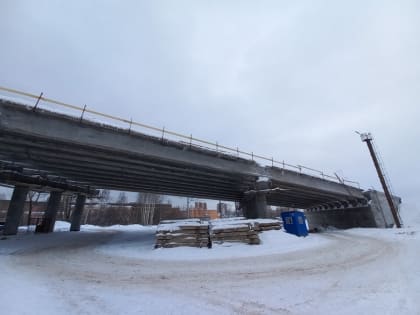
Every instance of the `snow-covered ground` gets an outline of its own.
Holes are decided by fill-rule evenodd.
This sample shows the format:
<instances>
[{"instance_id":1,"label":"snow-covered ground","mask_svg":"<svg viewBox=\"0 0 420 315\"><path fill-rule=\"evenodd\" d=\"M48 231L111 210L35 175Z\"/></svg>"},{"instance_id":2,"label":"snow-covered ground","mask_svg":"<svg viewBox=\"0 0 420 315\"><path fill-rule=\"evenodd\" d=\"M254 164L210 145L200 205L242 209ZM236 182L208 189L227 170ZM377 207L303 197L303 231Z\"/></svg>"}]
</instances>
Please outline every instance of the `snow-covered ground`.
<instances>
[{"instance_id":1,"label":"snow-covered ground","mask_svg":"<svg viewBox=\"0 0 420 315\"><path fill-rule=\"evenodd\" d=\"M69 223L57 222L55 234L35 235L22 229L18 235L0 240L0 300L1 314L337 314L420 314L420 224L414 223L403 229L352 229L344 231L333 230L318 234L311 234L305 238L299 238L281 231L269 231L261 234L262 245L224 244L215 244L212 249L196 248L153 249L156 227L128 226L114 226L106 228L83 226L81 232L68 232Z\"/></svg>"}]
</instances>

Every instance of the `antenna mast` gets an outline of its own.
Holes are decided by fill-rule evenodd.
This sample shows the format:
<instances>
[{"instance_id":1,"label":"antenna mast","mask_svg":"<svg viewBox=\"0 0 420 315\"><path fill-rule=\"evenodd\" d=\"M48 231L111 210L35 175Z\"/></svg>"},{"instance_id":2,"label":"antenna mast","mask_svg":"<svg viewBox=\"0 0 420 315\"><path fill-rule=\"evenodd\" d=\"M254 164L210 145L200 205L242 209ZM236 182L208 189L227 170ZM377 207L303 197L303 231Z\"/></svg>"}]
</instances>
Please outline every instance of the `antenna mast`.
<instances>
[{"instance_id":1,"label":"antenna mast","mask_svg":"<svg viewBox=\"0 0 420 315\"><path fill-rule=\"evenodd\" d=\"M388 203L392 213L393 217L395 223L397 228L401 228L401 220L399 216L398 211L392 198L390 191L390 185L387 181L384 173L383 167L380 162L377 154L374 147L373 140L371 133L363 133L355 132L360 135L362 142L366 142L375 167L383 189Z\"/></svg>"}]
</instances>

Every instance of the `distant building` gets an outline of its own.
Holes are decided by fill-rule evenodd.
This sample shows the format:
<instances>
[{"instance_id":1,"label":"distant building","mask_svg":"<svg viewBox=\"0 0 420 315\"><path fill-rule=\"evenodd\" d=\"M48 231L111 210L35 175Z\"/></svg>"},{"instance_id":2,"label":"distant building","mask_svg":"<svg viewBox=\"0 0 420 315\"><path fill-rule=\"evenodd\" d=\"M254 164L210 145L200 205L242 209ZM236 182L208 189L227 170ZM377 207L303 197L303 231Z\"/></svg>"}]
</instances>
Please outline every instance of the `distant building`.
<instances>
[{"instance_id":1,"label":"distant building","mask_svg":"<svg viewBox=\"0 0 420 315\"><path fill-rule=\"evenodd\" d=\"M220 216L218 210L215 210L207 209L207 203L205 202L195 202L195 204L194 208L189 209L188 212L188 216L191 218L206 218L211 219L211 220L220 218Z\"/></svg>"},{"instance_id":2,"label":"distant building","mask_svg":"<svg viewBox=\"0 0 420 315\"><path fill-rule=\"evenodd\" d=\"M205 202L195 202L195 206L194 209L207 210L207 203Z\"/></svg>"},{"instance_id":3,"label":"distant building","mask_svg":"<svg viewBox=\"0 0 420 315\"><path fill-rule=\"evenodd\" d=\"M221 218L228 217L230 216L228 212L229 211L228 206L228 204L226 203L219 202L217 205L217 210Z\"/></svg>"},{"instance_id":4,"label":"distant building","mask_svg":"<svg viewBox=\"0 0 420 315\"><path fill-rule=\"evenodd\" d=\"M160 204L158 208L158 214L154 217L158 219L156 224L161 220L183 219L187 218L187 213L186 211L182 211L179 207L172 207L172 205L168 204Z\"/></svg>"},{"instance_id":5,"label":"distant building","mask_svg":"<svg viewBox=\"0 0 420 315\"><path fill-rule=\"evenodd\" d=\"M31 218L30 222L31 224L35 224L40 221L42 217L47 206L47 202L45 201L40 201L32 203ZM11 200L0 200L0 222L5 222L10 201ZM30 204L27 200L24 205L24 211L20 221L19 225L24 226L22 225L27 225L28 221L29 212Z\"/></svg>"}]
</instances>

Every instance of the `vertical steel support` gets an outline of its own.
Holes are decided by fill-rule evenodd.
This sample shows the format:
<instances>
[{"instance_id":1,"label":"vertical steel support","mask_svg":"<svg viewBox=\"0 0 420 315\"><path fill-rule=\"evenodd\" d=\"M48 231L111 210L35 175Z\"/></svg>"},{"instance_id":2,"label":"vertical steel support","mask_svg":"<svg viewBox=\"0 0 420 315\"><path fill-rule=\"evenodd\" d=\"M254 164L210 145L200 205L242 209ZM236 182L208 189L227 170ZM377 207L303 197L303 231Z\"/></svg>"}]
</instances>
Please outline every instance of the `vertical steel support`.
<instances>
[{"instance_id":1,"label":"vertical steel support","mask_svg":"<svg viewBox=\"0 0 420 315\"><path fill-rule=\"evenodd\" d=\"M369 136L361 140L365 142L366 142L375 167L379 178L386 197L388 203L390 207L393 218L397 228L401 228L401 223L398 214L397 210L393 201L380 166L379 162L376 155L372 144L372 140Z\"/></svg>"}]
</instances>

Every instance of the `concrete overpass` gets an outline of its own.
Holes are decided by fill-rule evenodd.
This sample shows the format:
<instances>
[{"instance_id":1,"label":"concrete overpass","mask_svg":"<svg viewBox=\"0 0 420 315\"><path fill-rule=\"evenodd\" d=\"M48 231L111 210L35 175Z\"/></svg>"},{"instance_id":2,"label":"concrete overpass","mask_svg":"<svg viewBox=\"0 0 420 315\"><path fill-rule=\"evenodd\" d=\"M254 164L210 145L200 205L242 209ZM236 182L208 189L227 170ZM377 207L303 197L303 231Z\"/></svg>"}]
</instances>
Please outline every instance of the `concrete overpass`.
<instances>
[{"instance_id":1,"label":"concrete overpass","mask_svg":"<svg viewBox=\"0 0 420 315\"><path fill-rule=\"evenodd\" d=\"M80 187L91 187L130 191L143 191L182 196L186 196L240 202L245 215L252 218L264 216L266 205L282 206L306 209L349 209L366 205L368 200L361 189L347 184L274 166L263 166L254 161L221 152L196 146L190 143L173 141L132 131L131 128L123 129L29 106L6 100L0 99L0 159L8 163L22 168L23 173L64 178ZM26 186L24 182L13 183L18 186ZM5 176L0 174L0 181Z\"/></svg>"}]
</instances>

